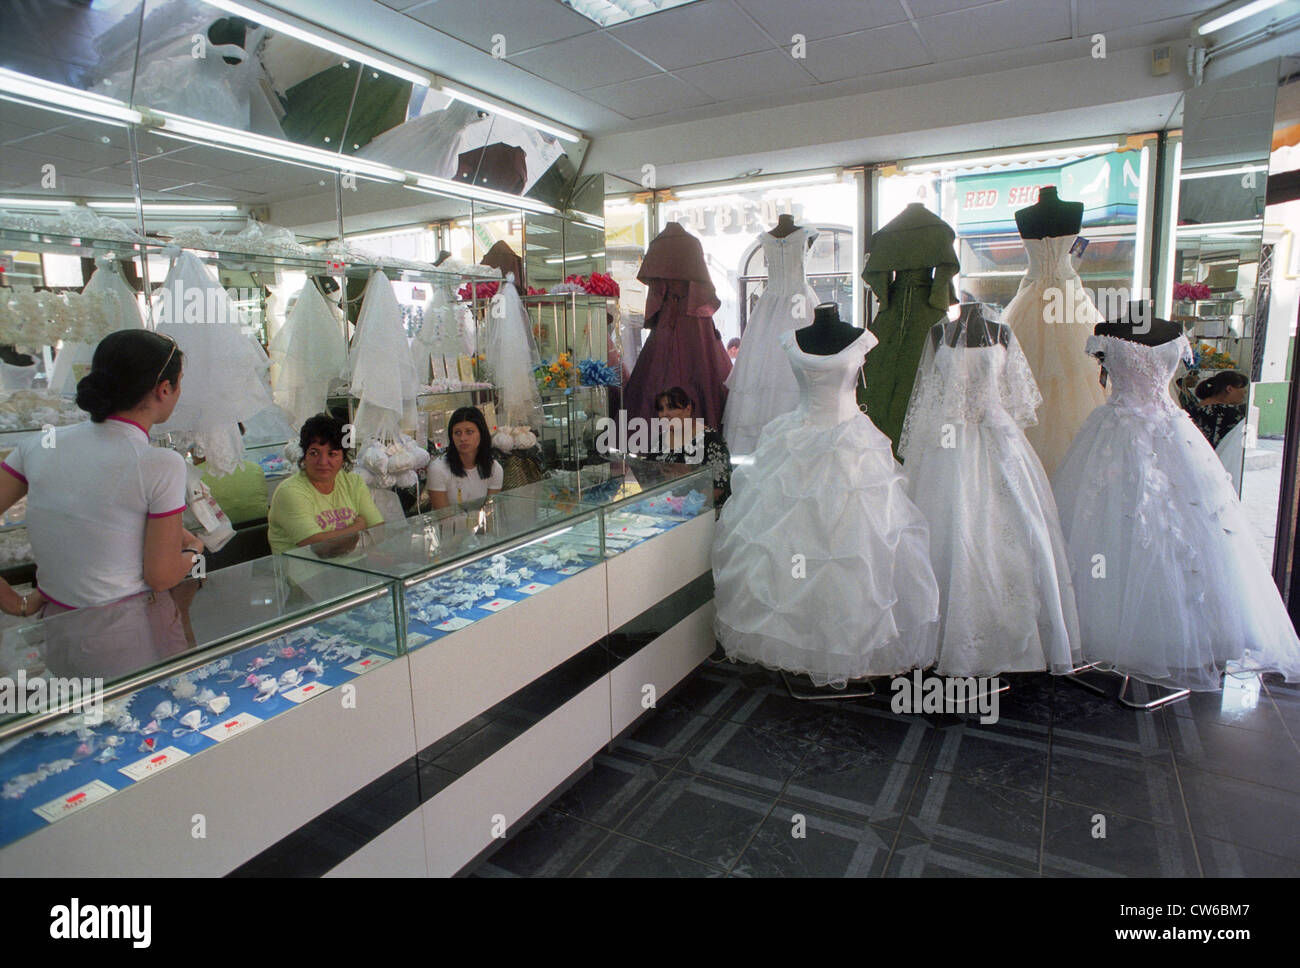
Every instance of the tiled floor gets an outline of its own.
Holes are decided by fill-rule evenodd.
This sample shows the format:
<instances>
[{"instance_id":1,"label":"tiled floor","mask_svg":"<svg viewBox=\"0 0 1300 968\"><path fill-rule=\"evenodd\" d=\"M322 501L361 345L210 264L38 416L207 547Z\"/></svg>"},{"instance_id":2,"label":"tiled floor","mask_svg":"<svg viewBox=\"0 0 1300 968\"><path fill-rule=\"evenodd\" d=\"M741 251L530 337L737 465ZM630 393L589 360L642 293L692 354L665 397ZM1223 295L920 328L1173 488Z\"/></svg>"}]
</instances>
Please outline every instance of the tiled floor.
<instances>
[{"instance_id":1,"label":"tiled floor","mask_svg":"<svg viewBox=\"0 0 1300 968\"><path fill-rule=\"evenodd\" d=\"M1193 694L1190 700L1155 712L1133 712L1048 675L1013 676L996 724L980 725L974 716L907 716L891 713L888 696L833 702L791 700L777 675L755 667L707 662L616 748L596 758L592 771L472 872L476 876L1015 876L1300 876L1300 688L1231 679L1223 694Z\"/></svg>"}]
</instances>

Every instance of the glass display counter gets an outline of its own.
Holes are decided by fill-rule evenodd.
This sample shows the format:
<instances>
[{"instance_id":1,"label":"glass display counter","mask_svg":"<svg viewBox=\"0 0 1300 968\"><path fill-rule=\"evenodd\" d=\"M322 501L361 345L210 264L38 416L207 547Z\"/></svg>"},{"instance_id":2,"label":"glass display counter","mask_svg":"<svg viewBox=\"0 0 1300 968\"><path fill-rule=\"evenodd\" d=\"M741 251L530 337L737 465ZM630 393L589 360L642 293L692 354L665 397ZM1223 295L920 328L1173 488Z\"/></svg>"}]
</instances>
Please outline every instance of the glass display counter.
<instances>
[{"instance_id":1,"label":"glass display counter","mask_svg":"<svg viewBox=\"0 0 1300 968\"><path fill-rule=\"evenodd\" d=\"M41 829L271 719L394 659L399 650L391 585L369 575L306 561L270 557L213 572L202 581L188 581L168 592L141 595L112 605L69 611L5 630L0 642L0 720L0 847Z\"/></svg>"}]
</instances>

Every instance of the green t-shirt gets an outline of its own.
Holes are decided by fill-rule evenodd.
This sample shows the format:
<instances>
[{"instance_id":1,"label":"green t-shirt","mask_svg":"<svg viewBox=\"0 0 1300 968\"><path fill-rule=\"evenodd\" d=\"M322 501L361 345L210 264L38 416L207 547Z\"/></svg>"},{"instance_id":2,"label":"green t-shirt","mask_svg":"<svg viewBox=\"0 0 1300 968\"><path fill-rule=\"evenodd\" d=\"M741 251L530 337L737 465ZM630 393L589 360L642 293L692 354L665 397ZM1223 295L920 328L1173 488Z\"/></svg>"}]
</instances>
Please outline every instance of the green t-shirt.
<instances>
[{"instance_id":1,"label":"green t-shirt","mask_svg":"<svg viewBox=\"0 0 1300 968\"><path fill-rule=\"evenodd\" d=\"M232 524L237 525L247 521L265 518L268 512L268 486L264 472L257 462L245 461L232 473L217 478L205 473L202 477L202 482L209 487L214 498Z\"/></svg>"},{"instance_id":2,"label":"green t-shirt","mask_svg":"<svg viewBox=\"0 0 1300 968\"><path fill-rule=\"evenodd\" d=\"M369 528L385 521L374 503L368 489L358 474L344 471L338 473L333 491L324 495L311 484L304 472L300 471L279 485L270 506L268 537L272 551L278 554L297 546L301 541L321 532L340 530L354 524L358 518L363 518Z\"/></svg>"}]
</instances>

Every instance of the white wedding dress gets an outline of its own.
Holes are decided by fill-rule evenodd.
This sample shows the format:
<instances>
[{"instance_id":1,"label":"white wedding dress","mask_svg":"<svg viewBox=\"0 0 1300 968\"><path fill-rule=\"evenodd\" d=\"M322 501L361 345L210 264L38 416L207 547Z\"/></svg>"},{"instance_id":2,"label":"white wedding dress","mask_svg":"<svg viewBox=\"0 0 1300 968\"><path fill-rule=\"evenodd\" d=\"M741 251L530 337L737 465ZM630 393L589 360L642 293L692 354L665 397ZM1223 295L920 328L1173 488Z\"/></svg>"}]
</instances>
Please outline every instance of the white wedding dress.
<instances>
[{"instance_id":1,"label":"white wedding dress","mask_svg":"<svg viewBox=\"0 0 1300 968\"><path fill-rule=\"evenodd\" d=\"M1261 557L1227 472L1201 432L1169 396L1168 386L1181 357L1192 359L1186 337L1153 347L1110 336L1091 336L1087 342L1087 352L1100 352L1112 385L1110 399L1087 419L1053 481L1074 579L1085 661L1165 687L1218 691L1226 663L1235 659L1243 669L1281 671L1289 682L1300 679L1300 644L1283 602Z\"/></svg>"},{"instance_id":2,"label":"white wedding dress","mask_svg":"<svg viewBox=\"0 0 1300 968\"><path fill-rule=\"evenodd\" d=\"M905 493L905 482L888 440L858 407L854 385L864 357L877 340L869 331L832 356L805 354L789 330L779 338L801 390L798 407L766 425L752 463L736 468L732 495L721 511L712 552L716 609L715 632L729 658L809 675L816 685L843 685L848 679L900 673L929 666L935 660L939 593L929 558L927 524Z\"/></svg>"},{"instance_id":3,"label":"white wedding dress","mask_svg":"<svg viewBox=\"0 0 1300 968\"><path fill-rule=\"evenodd\" d=\"M762 429L772 419L795 408L799 400L798 386L780 341L782 334L810 323L818 298L805 281L805 252L818 233L802 227L787 236L778 239L766 231L759 235L768 271L768 279L744 333L734 367L725 383L729 391L723 416L723 434L732 455L751 454L757 446Z\"/></svg>"},{"instance_id":4,"label":"white wedding dress","mask_svg":"<svg viewBox=\"0 0 1300 968\"><path fill-rule=\"evenodd\" d=\"M1080 639L1073 589L1056 505L1045 473L1022 428L1032 426L1041 398L1018 342L1007 328L988 328L986 345L969 346L962 321L940 324L941 342L927 341L898 448L904 459L908 494L929 523L931 556L940 590L940 632L937 674L956 676L995 676L1002 673L1049 670L1060 675L1080 665Z\"/></svg>"},{"instance_id":5,"label":"white wedding dress","mask_svg":"<svg viewBox=\"0 0 1300 968\"><path fill-rule=\"evenodd\" d=\"M1099 384L1097 370L1084 353L1084 346L1095 325L1103 320L1072 265L1069 251L1077 235L1023 240L1030 264L1014 298L1005 310L1004 319L1016 335L1043 397L1037 424L1026 429L1026 436L1038 455L1049 477L1054 476L1077 430L1092 411L1105 401L1105 393Z\"/></svg>"}]
</instances>

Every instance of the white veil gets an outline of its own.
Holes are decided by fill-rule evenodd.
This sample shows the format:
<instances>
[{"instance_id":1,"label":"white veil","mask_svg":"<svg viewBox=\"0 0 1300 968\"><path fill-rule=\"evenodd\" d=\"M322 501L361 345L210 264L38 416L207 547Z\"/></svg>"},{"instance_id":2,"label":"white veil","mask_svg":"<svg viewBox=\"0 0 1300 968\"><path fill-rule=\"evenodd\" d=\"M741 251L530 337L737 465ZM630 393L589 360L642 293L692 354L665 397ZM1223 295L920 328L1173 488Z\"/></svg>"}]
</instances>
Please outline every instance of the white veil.
<instances>
[{"instance_id":1,"label":"white veil","mask_svg":"<svg viewBox=\"0 0 1300 968\"><path fill-rule=\"evenodd\" d=\"M496 385L498 394L497 420L500 426L526 426L539 429L542 424L541 396L537 386L535 371L541 360L532 332L532 324L515 287L513 273L509 273L488 307L481 347L489 380Z\"/></svg>"},{"instance_id":2,"label":"white veil","mask_svg":"<svg viewBox=\"0 0 1300 968\"><path fill-rule=\"evenodd\" d=\"M285 324L270 342L270 358L275 367L274 400L288 413L293 426L298 427L309 417L324 410L330 382L347 374L347 348L340 319L320 292L316 284L309 279L299 293Z\"/></svg>"},{"instance_id":3,"label":"white veil","mask_svg":"<svg viewBox=\"0 0 1300 968\"><path fill-rule=\"evenodd\" d=\"M355 417L356 439L360 441L386 434L396 437L403 426L415 428L415 408L419 385L410 347L401 319L401 311L391 281L377 268L372 273L365 289L349 359L352 396L360 400Z\"/></svg>"},{"instance_id":4,"label":"white veil","mask_svg":"<svg viewBox=\"0 0 1300 968\"><path fill-rule=\"evenodd\" d=\"M112 254L96 257L96 270L82 292L86 294L99 293L109 297L108 319L104 321L103 332L114 332L122 329L145 328L134 292L121 275L120 263ZM82 375L89 370L96 343L65 343L58 353L49 382L49 390L67 396L75 396L79 368L84 367Z\"/></svg>"}]
</instances>

